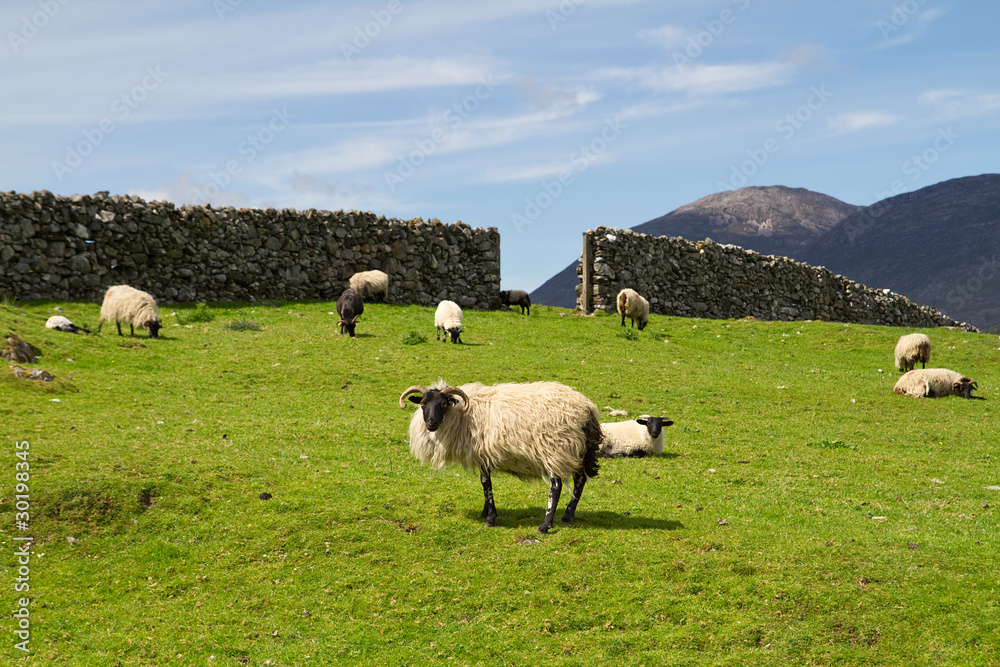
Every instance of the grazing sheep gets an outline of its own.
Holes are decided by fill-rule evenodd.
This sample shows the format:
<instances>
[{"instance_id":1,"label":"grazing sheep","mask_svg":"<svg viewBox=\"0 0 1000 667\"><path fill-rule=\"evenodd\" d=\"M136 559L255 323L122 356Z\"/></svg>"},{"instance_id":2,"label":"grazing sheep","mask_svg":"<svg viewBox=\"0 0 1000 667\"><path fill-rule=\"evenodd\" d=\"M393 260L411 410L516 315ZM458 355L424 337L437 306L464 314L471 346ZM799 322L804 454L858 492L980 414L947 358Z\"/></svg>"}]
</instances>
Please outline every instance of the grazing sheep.
<instances>
[{"instance_id":1,"label":"grazing sheep","mask_svg":"<svg viewBox=\"0 0 1000 667\"><path fill-rule=\"evenodd\" d=\"M617 297L617 309L622 318L621 325L625 327L625 320L626 316L630 318L633 326L638 325L640 332L647 325L649 317L649 305L648 301L633 290L629 288L625 288L620 291Z\"/></svg>"},{"instance_id":2,"label":"grazing sheep","mask_svg":"<svg viewBox=\"0 0 1000 667\"><path fill-rule=\"evenodd\" d=\"M973 398L971 392L978 389L978 384L969 378L949 369L915 369L908 372L899 379L894 387L894 392L903 395L934 398L952 395Z\"/></svg>"},{"instance_id":3,"label":"grazing sheep","mask_svg":"<svg viewBox=\"0 0 1000 667\"><path fill-rule=\"evenodd\" d=\"M927 335L920 333L913 333L900 337L895 347L895 364L898 369L905 372L914 369L917 361L922 362L922 368L926 368L926 363L930 360L931 342Z\"/></svg>"},{"instance_id":4,"label":"grazing sheep","mask_svg":"<svg viewBox=\"0 0 1000 667\"><path fill-rule=\"evenodd\" d=\"M338 299L336 305L336 309L340 319L340 334L347 332L350 337L355 337L355 332L356 322L364 310L362 296L354 289L347 287Z\"/></svg>"},{"instance_id":5,"label":"grazing sheep","mask_svg":"<svg viewBox=\"0 0 1000 667\"><path fill-rule=\"evenodd\" d=\"M635 420L600 424L605 436L599 455L606 458L625 457L643 457L649 455L661 455L664 448L664 436L663 429L674 423L665 417L652 417L646 416Z\"/></svg>"},{"instance_id":6,"label":"grazing sheep","mask_svg":"<svg viewBox=\"0 0 1000 667\"><path fill-rule=\"evenodd\" d=\"M100 313L100 318L97 330L99 334L105 321L115 321L119 335L123 335L121 329L121 322L127 322L130 327L130 336L135 337L134 328L138 326L146 329L149 337L154 339L158 337L158 332L162 326L155 298L149 293L124 285L117 285L109 288L106 292Z\"/></svg>"},{"instance_id":7,"label":"grazing sheep","mask_svg":"<svg viewBox=\"0 0 1000 667\"><path fill-rule=\"evenodd\" d=\"M389 280L387 274L379 270L370 270L356 273L349 280L349 284L350 288L355 290L365 299L371 301L378 299L383 301L388 299Z\"/></svg>"},{"instance_id":8,"label":"grazing sheep","mask_svg":"<svg viewBox=\"0 0 1000 667\"><path fill-rule=\"evenodd\" d=\"M60 315L49 317L44 326L49 329L72 333L85 332L89 335L90 331L81 327L78 327L71 322L68 318Z\"/></svg>"},{"instance_id":9,"label":"grazing sheep","mask_svg":"<svg viewBox=\"0 0 1000 667\"><path fill-rule=\"evenodd\" d=\"M472 383L453 388L441 380L429 389L415 385L403 392L398 402L404 408L406 398L420 406L411 419L409 430L411 452L418 460L439 469L450 463L459 463L467 469L479 471L485 499L482 515L486 526L494 526L497 516L492 489L491 473L496 471L509 473L523 480L550 479L550 492L545 517L538 531L545 534L552 526L564 478L573 477L574 487L562 521L568 523L572 521L587 478L597 476L599 468L597 458L603 436L596 406L582 394L558 382L511 383L488 386Z\"/></svg>"},{"instance_id":10,"label":"grazing sheep","mask_svg":"<svg viewBox=\"0 0 1000 667\"><path fill-rule=\"evenodd\" d=\"M530 310L531 302L528 293L522 290L505 290L499 292L502 305L509 308L512 305L519 306L521 310L521 315L525 314L525 309L530 317Z\"/></svg>"},{"instance_id":11,"label":"grazing sheep","mask_svg":"<svg viewBox=\"0 0 1000 667\"><path fill-rule=\"evenodd\" d=\"M437 339L446 342L448 337L442 338L443 333L450 334L451 343L461 343L460 334L462 330L463 322L463 313L459 305L453 301L445 300L439 303L435 313L435 323Z\"/></svg>"}]
</instances>

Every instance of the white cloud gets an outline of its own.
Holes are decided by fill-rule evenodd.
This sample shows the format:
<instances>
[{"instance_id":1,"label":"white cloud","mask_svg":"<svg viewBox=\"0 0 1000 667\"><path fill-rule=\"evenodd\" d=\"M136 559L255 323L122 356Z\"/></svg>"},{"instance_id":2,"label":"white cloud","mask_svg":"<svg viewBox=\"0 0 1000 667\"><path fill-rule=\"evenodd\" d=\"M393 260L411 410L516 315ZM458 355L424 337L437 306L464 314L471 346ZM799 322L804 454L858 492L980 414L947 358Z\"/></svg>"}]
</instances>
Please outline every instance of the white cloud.
<instances>
[{"instance_id":1,"label":"white cloud","mask_svg":"<svg viewBox=\"0 0 1000 667\"><path fill-rule=\"evenodd\" d=\"M876 48L890 48L902 45L910 42L926 33L931 25L950 11L952 7L951 3L920 11L915 7L911 8L915 3L893 3L891 12L879 18L876 22L876 26L882 37L882 42Z\"/></svg>"},{"instance_id":2,"label":"white cloud","mask_svg":"<svg viewBox=\"0 0 1000 667\"><path fill-rule=\"evenodd\" d=\"M954 89L935 89L926 91L920 95L919 100L921 105L932 108L950 118L976 116L994 112L1000 109L1000 94Z\"/></svg>"},{"instance_id":3,"label":"white cloud","mask_svg":"<svg viewBox=\"0 0 1000 667\"><path fill-rule=\"evenodd\" d=\"M638 31L638 36L643 39L657 43L667 49L676 49L682 47L686 44L687 33L682 29L668 24L659 28L653 29L645 29Z\"/></svg>"},{"instance_id":4,"label":"white cloud","mask_svg":"<svg viewBox=\"0 0 1000 667\"><path fill-rule=\"evenodd\" d=\"M779 86L788 82L794 69L790 63L767 62L752 64L716 65L697 64L674 66L619 68L603 68L594 74L599 78L617 80L638 85L659 92L686 92L693 95L722 95Z\"/></svg>"},{"instance_id":5,"label":"white cloud","mask_svg":"<svg viewBox=\"0 0 1000 667\"><path fill-rule=\"evenodd\" d=\"M851 112L828 117L827 122L830 127L838 133L844 133L857 131L873 127L882 127L892 125L901 120L898 115L883 111L868 111L864 112Z\"/></svg>"}]
</instances>

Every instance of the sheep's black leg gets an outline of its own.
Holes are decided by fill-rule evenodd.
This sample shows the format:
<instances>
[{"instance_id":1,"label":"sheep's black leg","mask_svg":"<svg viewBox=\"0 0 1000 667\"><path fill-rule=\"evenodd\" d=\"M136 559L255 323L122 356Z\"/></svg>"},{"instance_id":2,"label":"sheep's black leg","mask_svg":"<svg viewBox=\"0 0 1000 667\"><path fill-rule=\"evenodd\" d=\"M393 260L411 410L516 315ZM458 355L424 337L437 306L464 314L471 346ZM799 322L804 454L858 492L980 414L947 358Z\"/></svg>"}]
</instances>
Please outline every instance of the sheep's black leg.
<instances>
[{"instance_id":1,"label":"sheep's black leg","mask_svg":"<svg viewBox=\"0 0 1000 667\"><path fill-rule=\"evenodd\" d=\"M487 470L481 470L480 473L484 494L484 508L481 514L482 518L486 519L485 526L490 527L494 526L497 514L494 502L490 472Z\"/></svg>"},{"instance_id":2,"label":"sheep's black leg","mask_svg":"<svg viewBox=\"0 0 1000 667\"><path fill-rule=\"evenodd\" d=\"M578 471L574 476L574 485L571 499L561 520L564 523L571 523L575 518L575 513L577 505L582 495L583 489L587 479L586 475L584 471Z\"/></svg>"},{"instance_id":3,"label":"sheep's black leg","mask_svg":"<svg viewBox=\"0 0 1000 667\"><path fill-rule=\"evenodd\" d=\"M121 323L116 321L116 326L118 331L118 335L121 336L123 335L122 332L120 324Z\"/></svg>"},{"instance_id":4,"label":"sheep's black leg","mask_svg":"<svg viewBox=\"0 0 1000 667\"><path fill-rule=\"evenodd\" d=\"M624 314L622 314L621 319L621 326L624 327L625 325L625 319L626 315Z\"/></svg>"},{"instance_id":5,"label":"sheep's black leg","mask_svg":"<svg viewBox=\"0 0 1000 667\"><path fill-rule=\"evenodd\" d=\"M551 477L550 491L547 509L543 523L538 529L538 533L547 533L549 529L553 526L555 512L561 492L562 486L562 480L558 477Z\"/></svg>"},{"instance_id":6,"label":"sheep's black leg","mask_svg":"<svg viewBox=\"0 0 1000 667\"><path fill-rule=\"evenodd\" d=\"M130 337L135 337L134 331L134 327L131 323L130 326Z\"/></svg>"}]
</instances>

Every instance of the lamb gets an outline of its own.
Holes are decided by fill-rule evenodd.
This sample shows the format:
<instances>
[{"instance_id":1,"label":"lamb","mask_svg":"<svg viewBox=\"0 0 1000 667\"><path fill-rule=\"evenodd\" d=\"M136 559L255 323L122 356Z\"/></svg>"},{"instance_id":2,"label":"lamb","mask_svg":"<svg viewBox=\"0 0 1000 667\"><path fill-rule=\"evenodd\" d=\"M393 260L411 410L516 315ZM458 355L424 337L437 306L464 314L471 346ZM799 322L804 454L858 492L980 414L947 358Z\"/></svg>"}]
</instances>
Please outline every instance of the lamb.
<instances>
[{"instance_id":1,"label":"lamb","mask_svg":"<svg viewBox=\"0 0 1000 667\"><path fill-rule=\"evenodd\" d=\"M371 270L355 273L349 280L349 287L355 290L365 299L371 301L378 297L378 300L387 300L388 296L389 282L388 275L382 271L378 270Z\"/></svg>"},{"instance_id":2,"label":"lamb","mask_svg":"<svg viewBox=\"0 0 1000 667\"><path fill-rule=\"evenodd\" d=\"M674 422L664 417L653 417L645 416L635 420L600 424L605 436L599 455L606 458L625 457L643 457L649 455L661 455L664 448L664 437L663 428L670 426Z\"/></svg>"},{"instance_id":3,"label":"lamb","mask_svg":"<svg viewBox=\"0 0 1000 667\"><path fill-rule=\"evenodd\" d=\"M451 343L461 343L460 334L462 330L463 322L463 314L462 310L458 304L452 301L444 300L439 303L435 313L435 323L437 340L447 341L447 337L442 338L442 334L446 333L450 335Z\"/></svg>"},{"instance_id":4,"label":"lamb","mask_svg":"<svg viewBox=\"0 0 1000 667\"><path fill-rule=\"evenodd\" d=\"M926 363L930 360L931 342L927 335L920 333L913 333L900 337L895 347L895 364L898 369L905 372L914 369L917 361L922 362L922 368L926 368Z\"/></svg>"},{"instance_id":5,"label":"lamb","mask_svg":"<svg viewBox=\"0 0 1000 667\"><path fill-rule=\"evenodd\" d=\"M409 426L410 450L416 459L437 469L457 462L467 469L479 471L485 499L482 515L486 526L494 526L497 516L492 489L491 472L506 472L526 481L549 478L550 492L544 520L537 532L546 533L552 526L564 478L573 477L572 497L562 518L563 523L571 523L587 479L596 476L599 470L598 455L603 437L596 406L582 394L558 382L509 383L486 386L476 382L453 388L441 380L429 389L416 385L404 390L398 402L404 408L406 398L421 407L415 411Z\"/></svg>"},{"instance_id":6,"label":"lamb","mask_svg":"<svg viewBox=\"0 0 1000 667\"><path fill-rule=\"evenodd\" d=\"M346 288L336 302L336 309L340 319L340 334L347 332L351 338L355 337L355 331L357 319L363 314L364 309L363 300L359 292L351 288Z\"/></svg>"},{"instance_id":7,"label":"lamb","mask_svg":"<svg viewBox=\"0 0 1000 667\"><path fill-rule=\"evenodd\" d=\"M90 335L90 331L81 327L78 327L71 322L68 318L60 315L50 317L46 322L45 327L49 329L72 333L84 332Z\"/></svg>"},{"instance_id":8,"label":"lamb","mask_svg":"<svg viewBox=\"0 0 1000 667\"><path fill-rule=\"evenodd\" d=\"M521 315L525 314L525 310L527 310L527 315L530 315L531 302L528 293L522 290L505 290L499 292L502 305L509 308L512 305L519 306L521 310Z\"/></svg>"},{"instance_id":9,"label":"lamb","mask_svg":"<svg viewBox=\"0 0 1000 667\"><path fill-rule=\"evenodd\" d=\"M903 375L894 386L894 393L903 395L934 398L954 395L969 399L973 397L971 392L978 389L978 384L969 378L949 369L931 369L912 370Z\"/></svg>"},{"instance_id":10,"label":"lamb","mask_svg":"<svg viewBox=\"0 0 1000 667\"><path fill-rule=\"evenodd\" d=\"M629 288L625 288L618 293L617 300L617 309L622 318L621 325L625 327L625 319L627 315L630 318L633 326L638 325L640 332L648 324L649 314L649 305L648 301L633 290Z\"/></svg>"},{"instance_id":11,"label":"lamb","mask_svg":"<svg viewBox=\"0 0 1000 667\"><path fill-rule=\"evenodd\" d=\"M115 321L119 335L123 335L121 329L121 322L127 322L130 327L130 336L135 337L134 330L136 326L145 328L149 337L154 339L158 337L158 332L162 327L155 298L151 294L126 285L117 285L109 288L106 292L100 313L100 318L97 330L99 334L105 321Z\"/></svg>"}]
</instances>

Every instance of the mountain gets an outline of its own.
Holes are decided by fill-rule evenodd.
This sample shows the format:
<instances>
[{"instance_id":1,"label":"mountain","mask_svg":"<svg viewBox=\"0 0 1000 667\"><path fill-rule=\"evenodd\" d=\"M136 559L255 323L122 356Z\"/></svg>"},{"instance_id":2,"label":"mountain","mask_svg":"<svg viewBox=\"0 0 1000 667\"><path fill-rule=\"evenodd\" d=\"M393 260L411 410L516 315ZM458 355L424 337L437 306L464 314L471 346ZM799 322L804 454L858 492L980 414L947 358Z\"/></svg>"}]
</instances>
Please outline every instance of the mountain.
<instances>
[{"instance_id":1,"label":"mountain","mask_svg":"<svg viewBox=\"0 0 1000 667\"><path fill-rule=\"evenodd\" d=\"M1000 324L1000 174L986 174L946 181L880 201L845 218L804 250L795 259L827 268L871 287L892 289L918 303L932 306L953 318L971 323L984 331Z\"/></svg>"},{"instance_id":2,"label":"mountain","mask_svg":"<svg viewBox=\"0 0 1000 667\"><path fill-rule=\"evenodd\" d=\"M747 187L706 196L660 217L633 227L633 231L660 236L679 236L695 242L708 237L719 243L733 244L762 253L797 257L802 251L846 217L862 209L831 197L804 189L781 186L763 187ZM573 262L530 294L533 303L573 308L576 304L577 262Z\"/></svg>"}]
</instances>

